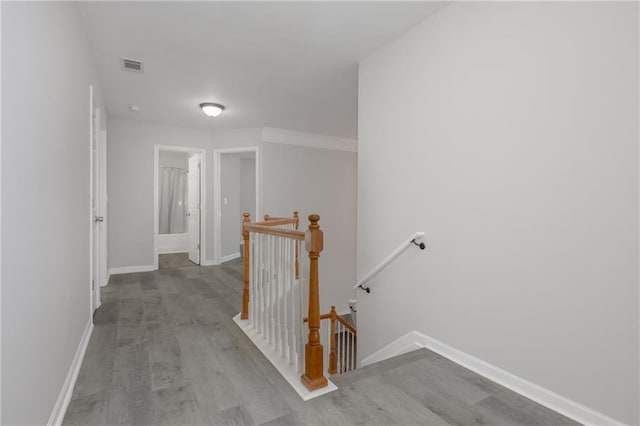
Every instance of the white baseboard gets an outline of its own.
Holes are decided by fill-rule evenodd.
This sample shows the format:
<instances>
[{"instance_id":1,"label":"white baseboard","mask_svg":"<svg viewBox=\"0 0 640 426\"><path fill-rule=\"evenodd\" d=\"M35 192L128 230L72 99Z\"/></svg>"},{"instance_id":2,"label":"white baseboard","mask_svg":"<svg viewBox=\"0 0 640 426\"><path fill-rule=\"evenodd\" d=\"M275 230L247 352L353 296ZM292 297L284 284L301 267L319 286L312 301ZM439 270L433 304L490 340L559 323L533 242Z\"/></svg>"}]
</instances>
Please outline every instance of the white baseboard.
<instances>
[{"instance_id":1,"label":"white baseboard","mask_svg":"<svg viewBox=\"0 0 640 426\"><path fill-rule=\"evenodd\" d=\"M241 257L241 253L239 252L233 254L221 257L220 259L220 263L222 263L239 258Z\"/></svg>"},{"instance_id":2,"label":"white baseboard","mask_svg":"<svg viewBox=\"0 0 640 426\"><path fill-rule=\"evenodd\" d=\"M213 260L201 260L200 266L211 266L216 265L215 261Z\"/></svg>"},{"instance_id":3,"label":"white baseboard","mask_svg":"<svg viewBox=\"0 0 640 426\"><path fill-rule=\"evenodd\" d=\"M76 380L93 330L93 319L90 318L86 326L77 349L63 385L60 392L55 405L48 421L47 425L52 426L58 426L62 424L68 406L71 399Z\"/></svg>"},{"instance_id":4,"label":"white baseboard","mask_svg":"<svg viewBox=\"0 0 640 426\"><path fill-rule=\"evenodd\" d=\"M515 375L437 340L414 330L408 333L376 352L362 360L362 365L364 366L408 352L422 348L426 348L476 373L548 408L585 425L603 426L608 425L623 425L625 424L606 415Z\"/></svg>"},{"instance_id":5,"label":"white baseboard","mask_svg":"<svg viewBox=\"0 0 640 426\"><path fill-rule=\"evenodd\" d=\"M171 248L160 250L159 249L158 254L169 254L184 253L188 253L189 251L187 247L187 249L180 247L176 248Z\"/></svg>"},{"instance_id":6,"label":"white baseboard","mask_svg":"<svg viewBox=\"0 0 640 426\"><path fill-rule=\"evenodd\" d=\"M112 275L128 273L145 272L154 271L155 269L154 265L142 265L138 266L115 267L109 269L109 275Z\"/></svg>"}]
</instances>

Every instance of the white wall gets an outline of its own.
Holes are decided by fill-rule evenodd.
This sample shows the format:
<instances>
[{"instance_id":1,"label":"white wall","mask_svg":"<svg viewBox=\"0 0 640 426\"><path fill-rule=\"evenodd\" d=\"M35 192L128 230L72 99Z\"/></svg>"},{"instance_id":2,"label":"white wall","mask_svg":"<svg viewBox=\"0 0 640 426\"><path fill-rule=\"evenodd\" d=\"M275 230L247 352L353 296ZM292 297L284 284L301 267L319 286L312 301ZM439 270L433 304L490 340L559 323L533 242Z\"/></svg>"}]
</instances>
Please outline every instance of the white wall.
<instances>
[{"instance_id":1,"label":"white wall","mask_svg":"<svg viewBox=\"0 0 640 426\"><path fill-rule=\"evenodd\" d=\"M359 357L365 357L412 328L521 377L626 423L638 424L639 383L638 324L638 5L633 3L568 3L453 3L404 36L361 61L359 85L358 236L358 274L363 275L413 231L426 231L427 251L410 250L372 283L373 294L358 294Z\"/></svg>"},{"instance_id":2,"label":"white wall","mask_svg":"<svg viewBox=\"0 0 640 426\"><path fill-rule=\"evenodd\" d=\"M248 155L246 153L241 156L240 163L240 213L249 212L252 218L255 218L256 212L256 166L255 153L248 153L254 158L244 158Z\"/></svg>"},{"instance_id":3,"label":"white wall","mask_svg":"<svg viewBox=\"0 0 640 426\"><path fill-rule=\"evenodd\" d=\"M205 197L207 212L206 261L213 262L213 149L259 145L261 136L260 129L247 129L213 133L208 131L121 119L113 119L109 121L108 174L109 210L109 268L153 265L153 240L154 236L153 223L153 187L154 145L183 146L206 149L207 187Z\"/></svg>"},{"instance_id":4,"label":"white wall","mask_svg":"<svg viewBox=\"0 0 640 426\"><path fill-rule=\"evenodd\" d=\"M347 311L347 299L353 297L352 286L356 283L355 264L356 242L356 180L357 154L353 152L313 148L275 143L264 143L262 149L262 197L263 213L278 217L290 217L295 209L300 212L300 230L307 230L309 223L308 216L315 213L320 215L320 226L324 233L324 248L319 261L321 313L327 313L333 303L339 311Z\"/></svg>"},{"instance_id":5,"label":"white wall","mask_svg":"<svg viewBox=\"0 0 640 426\"><path fill-rule=\"evenodd\" d=\"M89 232L90 222L89 199L89 85L97 82L85 33L80 23L77 5L71 2L3 3L2 8L2 247L2 424L43 424L48 421L86 327L91 318L89 310Z\"/></svg>"},{"instance_id":6,"label":"white wall","mask_svg":"<svg viewBox=\"0 0 640 426\"><path fill-rule=\"evenodd\" d=\"M211 137L209 132L200 130L131 121L122 119L113 119L109 121L108 170L109 216L109 268L154 265L154 193L154 145L182 146L197 148L208 148ZM207 186L206 208L212 213L212 188ZM212 259L212 239L207 241L207 257ZM212 215L209 213L207 227L213 226ZM212 171L207 167L208 180L212 180Z\"/></svg>"},{"instance_id":7,"label":"white wall","mask_svg":"<svg viewBox=\"0 0 640 426\"><path fill-rule=\"evenodd\" d=\"M221 198L222 202L221 209L221 257L239 254L240 241L242 240L242 213L240 204L241 190L241 175L240 154L222 154L220 159L221 171Z\"/></svg>"}]
</instances>

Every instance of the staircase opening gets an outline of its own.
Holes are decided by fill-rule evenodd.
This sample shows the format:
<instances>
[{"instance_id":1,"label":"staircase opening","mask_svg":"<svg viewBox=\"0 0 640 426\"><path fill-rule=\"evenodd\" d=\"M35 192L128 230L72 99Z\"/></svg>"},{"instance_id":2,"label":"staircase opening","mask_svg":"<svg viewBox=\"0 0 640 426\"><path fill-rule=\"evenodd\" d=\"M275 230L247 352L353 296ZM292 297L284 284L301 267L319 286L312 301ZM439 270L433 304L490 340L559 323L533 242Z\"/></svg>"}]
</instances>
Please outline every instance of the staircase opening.
<instances>
[{"instance_id":1,"label":"staircase opening","mask_svg":"<svg viewBox=\"0 0 640 426\"><path fill-rule=\"evenodd\" d=\"M250 213L244 213L242 225L243 235L244 286L243 291L242 312L233 319L304 400L319 396L338 388L326 377L355 369L357 361L357 333L349 314L340 316L333 306L329 313L320 314L318 262L323 248L323 233L319 225L319 216L310 214L308 231L299 231L299 214L295 211L292 218L275 218L265 214L264 221L251 223Z\"/></svg>"}]
</instances>

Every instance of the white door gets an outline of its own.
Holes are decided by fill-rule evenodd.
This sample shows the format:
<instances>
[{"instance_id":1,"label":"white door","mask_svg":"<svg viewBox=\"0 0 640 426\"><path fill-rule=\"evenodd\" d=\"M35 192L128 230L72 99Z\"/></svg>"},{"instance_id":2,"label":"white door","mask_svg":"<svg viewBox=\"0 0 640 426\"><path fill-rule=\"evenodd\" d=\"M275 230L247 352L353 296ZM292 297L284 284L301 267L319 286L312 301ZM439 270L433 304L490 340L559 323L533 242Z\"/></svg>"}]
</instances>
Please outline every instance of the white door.
<instances>
[{"instance_id":1,"label":"white door","mask_svg":"<svg viewBox=\"0 0 640 426\"><path fill-rule=\"evenodd\" d=\"M93 222L91 239L92 243L91 270L91 310L94 311L101 305L99 287L100 283L101 259L101 242L100 238L102 226L104 221L98 200L98 195L100 191L100 151L99 147L100 133L100 109L93 106L91 121L91 207Z\"/></svg>"},{"instance_id":2,"label":"white door","mask_svg":"<svg viewBox=\"0 0 640 426\"><path fill-rule=\"evenodd\" d=\"M201 196L200 191L200 154L194 154L189 157L188 166L188 225L189 247L189 260L194 263L200 264L200 200Z\"/></svg>"}]
</instances>

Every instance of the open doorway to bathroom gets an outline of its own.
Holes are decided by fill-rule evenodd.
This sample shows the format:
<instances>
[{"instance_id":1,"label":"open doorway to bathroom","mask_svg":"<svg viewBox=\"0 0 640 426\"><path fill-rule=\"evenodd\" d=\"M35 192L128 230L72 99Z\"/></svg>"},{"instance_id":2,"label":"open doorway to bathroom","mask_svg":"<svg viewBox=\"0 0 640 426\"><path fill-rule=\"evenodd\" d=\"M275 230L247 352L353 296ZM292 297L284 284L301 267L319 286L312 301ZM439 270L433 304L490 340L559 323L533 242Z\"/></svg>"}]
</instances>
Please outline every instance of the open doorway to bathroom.
<instances>
[{"instance_id":1,"label":"open doorway to bathroom","mask_svg":"<svg viewBox=\"0 0 640 426\"><path fill-rule=\"evenodd\" d=\"M164 269L198 265L204 257L204 232L205 214L202 199L204 192L204 150L176 147L156 146L155 165L155 248L155 269Z\"/></svg>"}]
</instances>

